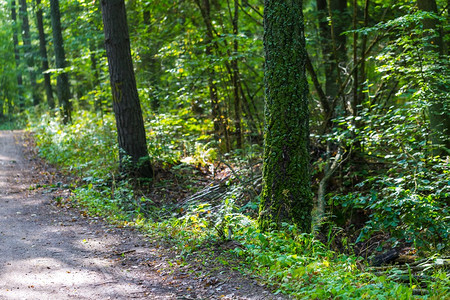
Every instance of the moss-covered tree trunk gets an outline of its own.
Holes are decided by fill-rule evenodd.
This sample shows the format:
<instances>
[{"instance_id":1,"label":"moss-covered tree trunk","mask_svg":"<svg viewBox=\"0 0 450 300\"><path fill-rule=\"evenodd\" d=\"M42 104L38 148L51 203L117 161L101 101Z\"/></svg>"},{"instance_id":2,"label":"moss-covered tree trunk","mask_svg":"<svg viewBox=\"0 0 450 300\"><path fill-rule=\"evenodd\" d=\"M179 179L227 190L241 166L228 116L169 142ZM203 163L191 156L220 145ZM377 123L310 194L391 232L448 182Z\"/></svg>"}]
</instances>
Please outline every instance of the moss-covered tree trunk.
<instances>
[{"instance_id":1,"label":"moss-covered tree trunk","mask_svg":"<svg viewBox=\"0 0 450 300\"><path fill-rule=\"evenodd\" d=\"M265 77L265 122L265 135L263 181L263 188L261 198L259 222L263 230L282 222L295 223L305 232L309 232L311 228L312 195L310 185L309 150L309 133L308 86L305 74L306 53L305 46L304 29L301 0L265 0L264 23Z\"/></svg>"}]
</instances>

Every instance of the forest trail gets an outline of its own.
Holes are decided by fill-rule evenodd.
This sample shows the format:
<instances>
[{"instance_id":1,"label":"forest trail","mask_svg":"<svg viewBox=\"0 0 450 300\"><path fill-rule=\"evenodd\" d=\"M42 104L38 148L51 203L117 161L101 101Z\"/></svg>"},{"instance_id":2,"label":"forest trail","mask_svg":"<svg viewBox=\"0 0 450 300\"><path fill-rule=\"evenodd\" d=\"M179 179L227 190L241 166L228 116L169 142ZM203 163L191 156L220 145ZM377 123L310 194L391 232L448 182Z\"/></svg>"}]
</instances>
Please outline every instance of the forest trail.
<instances>
[{"instance_id":1,"label":"forest trail","mask_svg":"<svg viewBox=\"0 0 450 300\"><path fill-rule=\"evenodd\" d=\"M19 131L0 131L0 299L177 299L279 299L250 280L239 277L229 271L223 271L213 277L205 278L197 278L179 269L167 272L167 249L160 249L156 242L146 241L144 236L130 229L113 227L99 220L82 216L74 209L63 209L51 205L51 194L29 188L39 175L32 162L24 157L23 146L23 133Z\"/></svg>"}]
</instances>

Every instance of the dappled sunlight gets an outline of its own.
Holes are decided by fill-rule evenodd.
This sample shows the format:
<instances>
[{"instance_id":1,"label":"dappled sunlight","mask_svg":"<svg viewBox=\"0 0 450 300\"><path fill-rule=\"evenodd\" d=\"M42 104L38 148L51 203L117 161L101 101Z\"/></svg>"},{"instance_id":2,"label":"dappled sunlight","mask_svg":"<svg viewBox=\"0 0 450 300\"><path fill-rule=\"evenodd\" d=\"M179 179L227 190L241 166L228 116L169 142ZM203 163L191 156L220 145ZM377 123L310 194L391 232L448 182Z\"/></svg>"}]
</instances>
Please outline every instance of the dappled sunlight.
<instances>
[{"instance_id":1,"label":"dappled sunlight","mask_svg":"<svg viewBox=\"0 0 450 300\"><path fill-rule=\"evenodd\" d=\"M6 161L14 161L14 159L12 157L3 155L0 154L0 163L2 163L2 164Z\"/></svg>"},{"instance_id":2,"label":"dappled sunlight","mask_svg":"<svg viewBox=\"0 0 450 300\"><path fill-rule=\"evenodd\" d=\"M49 291L58 291L58 293L64 292L69 296L84 296L89 295L99 297L108 297L113 295L117 295L125 296L120 291L120 287L109 288L107 289L98 287L106 287L117 280L111 275L106 274L104 270L99 269L95 270L83 266L75 267L67 264L58 259L46 257L33 258L20 260L9 263L2 268L2 274L0 277L2 295L8 299L8 292L11 292L11 298L18 299L48 299ZM140 286L131 287L131 283L127 284L127 290L133 292L140 292ZM20 268L15 267L20 264Z\"/></svg>"},{"instance_id":3,"label":"dappled sunlight","mask_svg":"<svg viewBox=\"0 0 450 300\"><path fill-rule=\"evenodd\" d=\"M91 274L81 268L77 270L57 259L48 257L40 257L34 258L13 261L15 262L6 264L8 265L2 268L3 273L0 277L0 281L5 285L10 285L11 288L23 286L33 286L37 288L48 284L64 286L69 285L73 285L74 283L83 284L91 282ZM20 265L20 269L19 269L14 265ZM36 279L40 276L39 280Z\"/></svg>"},{"instance_id":4,"label":"dappled sunlight","mask_svg":"<svg viewBox=\"0 0 450 300\"><path fill-rule=\"evenodd\" d=\"M49 204L50 199L44 190L30 189L30 183L34 179L33 168L23 159L20 147L15 141L14 133L0 132L0 254L0 299L62 299L71 298L90 299L127 298L131 295L145 295L148 286L143 286L141 281L136 279L137 273L133 275L121 269L117 269L118 261L111 258L111 253L116 253L115 248L121 244L121 238L107 233L106 229L99 225L94 229L78 216L56 209Z\"/></svg>"},{"instance_id":5,"label":"dappled sunlight","mask_svg":"<svg viewBox=\"0 0 450 300\"><path fill-rule=\"evenodd\" d=\"M83 238L83 236L81 236L81 238L75 242L75 245L80 248L86 250L100 252L108 253L111 251L110 247L105 247L105 238L101 237L89 237ZM109 239L108 243L119 244L119 240L118 238L116 239Z\"/></svg>"}]
</instances>

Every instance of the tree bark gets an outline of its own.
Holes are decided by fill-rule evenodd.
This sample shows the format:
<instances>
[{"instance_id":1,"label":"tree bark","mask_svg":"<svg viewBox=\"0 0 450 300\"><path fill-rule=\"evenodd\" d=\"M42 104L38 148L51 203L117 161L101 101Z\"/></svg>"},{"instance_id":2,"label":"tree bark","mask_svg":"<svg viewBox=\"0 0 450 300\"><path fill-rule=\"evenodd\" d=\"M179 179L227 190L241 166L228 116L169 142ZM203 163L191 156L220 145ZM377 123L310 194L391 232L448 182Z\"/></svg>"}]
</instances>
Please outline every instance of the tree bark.
<instances>
[{"instance_id":1,"label":"tree bark","mask_svg":"<svg viewBox=\"0 0 450 300\"><path fill-rule=\"evenodd\" d=\"M137 90L130 48L130 44L126 13L124 0L102 0L102 13L104 28L105 40L105 44L109 67L110 81L113 99L113 107L115 115L118 135L118 141L120 152L120 165L122 170L130 175L149 178L153 178L153 170L150 162L147 148L145 131L141 108ZM127 163L128 158L131 164Z\"/></svg>"},{"instance_id":2,"label":"tree bark","mask_svg":"<svg viewBox=\"0 0 450 300\"><path fill-rule=\"evenodd\" d=\"M34 70L34 59L31 42L29 21L28 18L27 4L26 0L19 0L20 6L19 10L22 21L22 37L25 54L25 60L29 69L30 84L32 92L33 105L38 105L40 101L39 93L37 91L36 74Z\"/></svg>"},{"instance_id":3,"label":"tree bark","mask_svg":"<svg viewBox=\"0 0 450 300\"><path fill-rule=\"evenodd\" d=\"M70 100L71 97L70 92L70 87L68 75L64 70L66 66L65 52L63 42L60 18L59 0L50 0L51 15L51 19L53 35L53 41L54 47L56 68L60 69L57 76L57 93L59 101L59 105L62 107L63 121L65 125L71 121L71 114L72 106Z\"/></svg>"},{"instance_id":4,"label":"tree bark","mask_svg":"<svg viewBox=\"0 0 450 300\"><path fill-rule=\"evenodd\" d=\"M443 42L442 33L440 29L440 25L439 20L432 18L426 18L422 20L423 28L426 30L434 30L434 36L430 39L430 43L434 45L434 47L429 47L428 49L432 49L440 55L444 54L443 53ZM424 11L431 12L437 15L438 11L437 5L435 0L417 0L418 9Z\"/></svg>"},{"instance_id":5,"label":"tree bark","mask_svg":"<svg viewBox=\"0 0 450 300\"><path fill-rule=\"evenodd\" d=\"M360 77L361 87L359 93L358 100L359 98L359 103L363 103L367 98L366 95L368 94L363 92L366 84L367 77L366 70L366 58L365 54L367 46L367 34L362 35L361 46L361 52L360 50L361 56ZM369 22L369 12L370 0L365 0L364 9L364 27L367 27Z\"/></svg>"},{"instance_id":6,"label":"tree bark","mask_svg":"<svg viewBox=\"0 0 450 300\"><path fill-rule=\"evenodd\" d=\"M265 66L265 134L263 178L263 185L260 208L259 223L262 230L279 225L283 222L294 223L305 232L311 232L311 224L312 196L310 184L309 151L309 121L308 98L308 85L305 74L306 52L305 48L304 27L301 0L265 0L264 21L264 48L266 61Z\"/></svg>"},{"instance_id":7,"label":"tree bark","mask_svg":"<svg viewBox=\"0 0 450 300\"><path fill-rule=\"evenodd\" d=\"M44 83L48 105L50 109L54 109L55 105L53 94L53 90L51 85L51 81L50 74L45 72L49 69L47 50L46 47L46 38L44 30L43 21L43 14L41 6L41 0L36 0L36 18L39 37L40 54L42 63L42 70L44 73Z\"/></svg>"}]
</instances>

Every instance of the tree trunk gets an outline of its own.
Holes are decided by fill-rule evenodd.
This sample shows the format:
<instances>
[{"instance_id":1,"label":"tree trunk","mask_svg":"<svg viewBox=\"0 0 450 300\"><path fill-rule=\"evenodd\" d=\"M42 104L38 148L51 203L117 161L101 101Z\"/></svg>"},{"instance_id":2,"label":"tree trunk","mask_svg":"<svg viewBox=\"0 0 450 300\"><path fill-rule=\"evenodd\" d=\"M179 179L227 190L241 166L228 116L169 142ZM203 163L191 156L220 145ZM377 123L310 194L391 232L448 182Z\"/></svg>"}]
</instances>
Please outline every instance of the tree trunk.
<instances>
[{"instance_id":1,"label":"tree trunk","mask_svg":"<svg viewBox=\"0 0 450 300\"><path fill-rule=\"evenodd\" d=\"M358 0L353 0L353 12L352 23L353 35L352 33L353 39L353 46L352 53L354 70L353 75L352 99L349 109L353 117L355 117L358 115L359 95L358 91L359 87L358 62L358 33L356 32L358 24Z\"/></svg>"},{"instance_id":2,"label":"tree trunk","mask_svg":"<svg viewBox=\"0 0 450 300\"><path fill-rule=\"evenodd\" d=\"M156 57L161 46L161 42L156 42L150 39L151 34L153 29L151 22L151 12L152 8L149 1L142 1L140 5L144 7L143 10L143 23L147 29L145 31L148 35L145 37L148 41L146 48L142 49L141 60L142 69L146 71L146 78L151 86L156 89L161 86L161 82L160 78L162 70L161 69L161 64L160 60ZM160 107L161 103L159 97L156 95L152 95L150 99L150 105L152 110L156 112Z\"/></svg>"},{"instance_id":3,"label":"tree trunk","mask_svg":"<svg viewBox=\"0 0 450 300\"><path fill-rule=\"evenodd\" d=\"M359 102L362 103L366 100L367 100L367 93L363 92L366 87L367 74L366 69L366 58L367 60L365 53L367 49L367 34L362 35L361 46L361 51L360 49L361 56L360 77L361 87L360 89L358 99L359 97ZM370 0L365 0L364 9L364 27L368 27L369 21L369 12Z\"/></svg>"},{"instance_id":4,"label":"tree trunk","mask_svg":"<svg viewBox=\"0 0 450 300\"><path fill-rule=\"evenodd\" d=\"M24 105L23 86L23 82L22 73L20 69L20 55L18 39L18 33L16 7L16 0L12 0L11 3L11 18L13 22L14 26L13 31L13 41L14 51L15 61L17 70L17 74L18 96L18 106L22 109Z\"/></svg>"},{"instance_id":5,"label":"tree trunk","mask_svg":"<svg viewBox=\"0 0 450 300\"><path fill-rule=\"evenodd\" d=\"M332 129L333 124L331 121L334 116L336 103L333 101L337 95L342 84L342 80L340 75L341 71L339 67L340 64L346 64L347 60L346 35L342 34L347 30L348 24L347 0L327 0L316 0L318 13L320 42L323 61L323 65L325 76L325 93L327 101L321 100L325 115L322 132L327 133ZM309 64L310 74L313 66Z\"/></svg>"},{"instance_id":6,"label":"tree trunk","mask_svg":"<svg viewBox=\"0 0 450 300\"><path fill-rule=\"evenodd\" d=\"M444 96L442 97L437 97L437 99L430 99L431 104L429 108L429 113L430 125L432 133L431 138L433 144L437 146L434 153L436 155L450 155L450 101ZM427 18L422 20L424 30L431 30L433 35L430 39L429 35L431 34L426 32L424 34L427 39L425 49L428 52L433 52L437 54L437 57L442 57L444 46L442 35L440 28L439 20L435 19ZM438 13L437 5L435 0L417 0L417 5L420 10L424 11L431 12L437 15ZM438 92L449 87L436 86L434 90Z\"/></svg>"},{"instance_id":7,"label":"tree trunk","mask_svg":"<svg viewBox=\"0 0 450 300\"><path fill-rule=\"evenodd\" d=\"M227 120L222 112L219 101L216 82L216 74L214 68L212 59L213 55L214 41L213 26L211 18L211 5L210 0L204 0L200 3L201 0L196 0L196 3L200 9L206 29L205 41L206 47L205 53L209 61L209 64L207 68L208 82L210 96L212 115L214 126L214 136L219 145L219 148L223 151L229 152L231 147L230 146Z\"/></svg>"},{"instance_id":8,"label":"tree trunk","mask_svg":"<svg viewBox=\"0 0 450 300\"><path fill-rule=\"evenodd\" d=\"M60 17L59 0L50 0L51 14L51 19L53 34L53 38L55 57L56 68L60 69L57 76L57 93L59 101L59 105L62 106L63 121L65 125L71 121L71 114L72 106L70 100L71 97L70 92L70 88L68 74L63 70L66 66L65 53L63 43L62 32L61 28Z\"/></svg>"},{"instance_id":9,"label":"tree trunk","mask_svg":"<svg viewBox=\"0 0 450 300\"><path fill-rule=\"evenodd\" d=\"M259 220L260 227L264 230L282 222L296 223L303 232L311 232L312 194L310 184L309 151L309 122L308 99L308 85L305 74L306 52L305 48L304 27L301 0L266 0L264 14L264 48L266 61L265 66L265 115L266 119L265 132L263 179Z\"/></svg>"},{"instance_id":10,"label":"tree trunk","mask_svg":"<svg viewBox=\"0 0 450 300\"><path fill-rule=\"evenodd\" d=\"M331 30L328 19L329 18L327 0L316 0L317 9L320 40L321 49L323 62L323 66L325 75L325 92L329 99L333 99L338 89L337 82L337 69L336 61L333 54L333 46L331 34Z\"/></svg>"},{"instance_id":11,"label":"tree trunk","mask_svg":"<svg viewBox=\"0 0 450 300\"><path fill-rule=\"evenodd\" d=\"M19 12L22 19L22 30L23 44L25 53L25 60L29 69L30 84L32 91L33 105L38 105L40 101L39 97L39 93L37 92L36 75L34 68L34 61L33 57L30 33L30 29L28 17L27 4L26 0L19 0L20 5Z\"/></svg>"},{"instance_id":12,"label":"tree trunk","mask_svg":"<svg viewBox=\"0 0 450 300\"><path fill-rule=\"evenodd\" d=\"M128 30L126 12L124 0L102 0L102 11L105 39L105 44L108 61L113 100L113 107L115 115L118 135L118 141L120 152L120 165L122 170L132 176L151 178L153 177L153 171L149 159L146 141L145 131L141 108L137 90L130 48L129 34ZM129 158L131 165L126 162Z\"/></svg>"},{"instance_id":13,"label":"tree trunk","mask_svg":"<svg viewBox=\"0 0 450 300\"><path fill-rule=\"evenodd\" d=\"M329 14L331 21L331 35L333 46L332 45L333 57L333 67L335 68L330 70L331 74L326 75L331 77L327 93L334 98L337 94L342 83L340 74L339 63L347 63L347 50L346 45L347 39L344 33L347 30L349 21L347 9L347 0L329 0Z\"/></svg>"},{"instance_id":14,"label":"tree trunk","mask_svg":"<svg viewBox=\"0 0 450 300\"><path fill-rule=\"evenodd\" d=\"M43 21L43 14L41 6L41 0L36 0L36 9L37 7L36 14L37 26L39 34L40 53L42 64L42 70L44 73L44 83L48 105L50 109L54 109L55 105L53 94L53 90L51 84L50 74L45 72L49 69L48 58L46 46L46 38L44 30Z\"/></svg>"},{"instance_id":15,"label":"tree trunk","mask_svg":"<svg viewBox=\"0 0 450 300\"><path fill-rule=\"evenodd\" d=\"M234 14L232 22L233 26L234 43L233 41L234 58L231 63L233 92L234 104L235 111L234 122L235 128L236 146L237 150L242 148L242 141L241 116L242 114L240 94L239 72L238 55L239 46L237 38L238 33L239 7L239 0L234 0Z\"/></svg>"},{"instance_id":16,"label":"tree trunk","mask_svg":"<svg viewBox=\"0 0 450 300\"><path fill-rule=\"evenodd\" d=\"M98 67L97 59L96 54L96 45L95 40L91 40L89 43L89 51L91 66L91 71L93 75L92 88L93 89L97 89L99 84L100 84L100 73ZM93 107L95 111L100 111L103 109L102 106L102 102L101 98L96 98L94 99L94 103Z\"/></svg>"}]
</instances>

